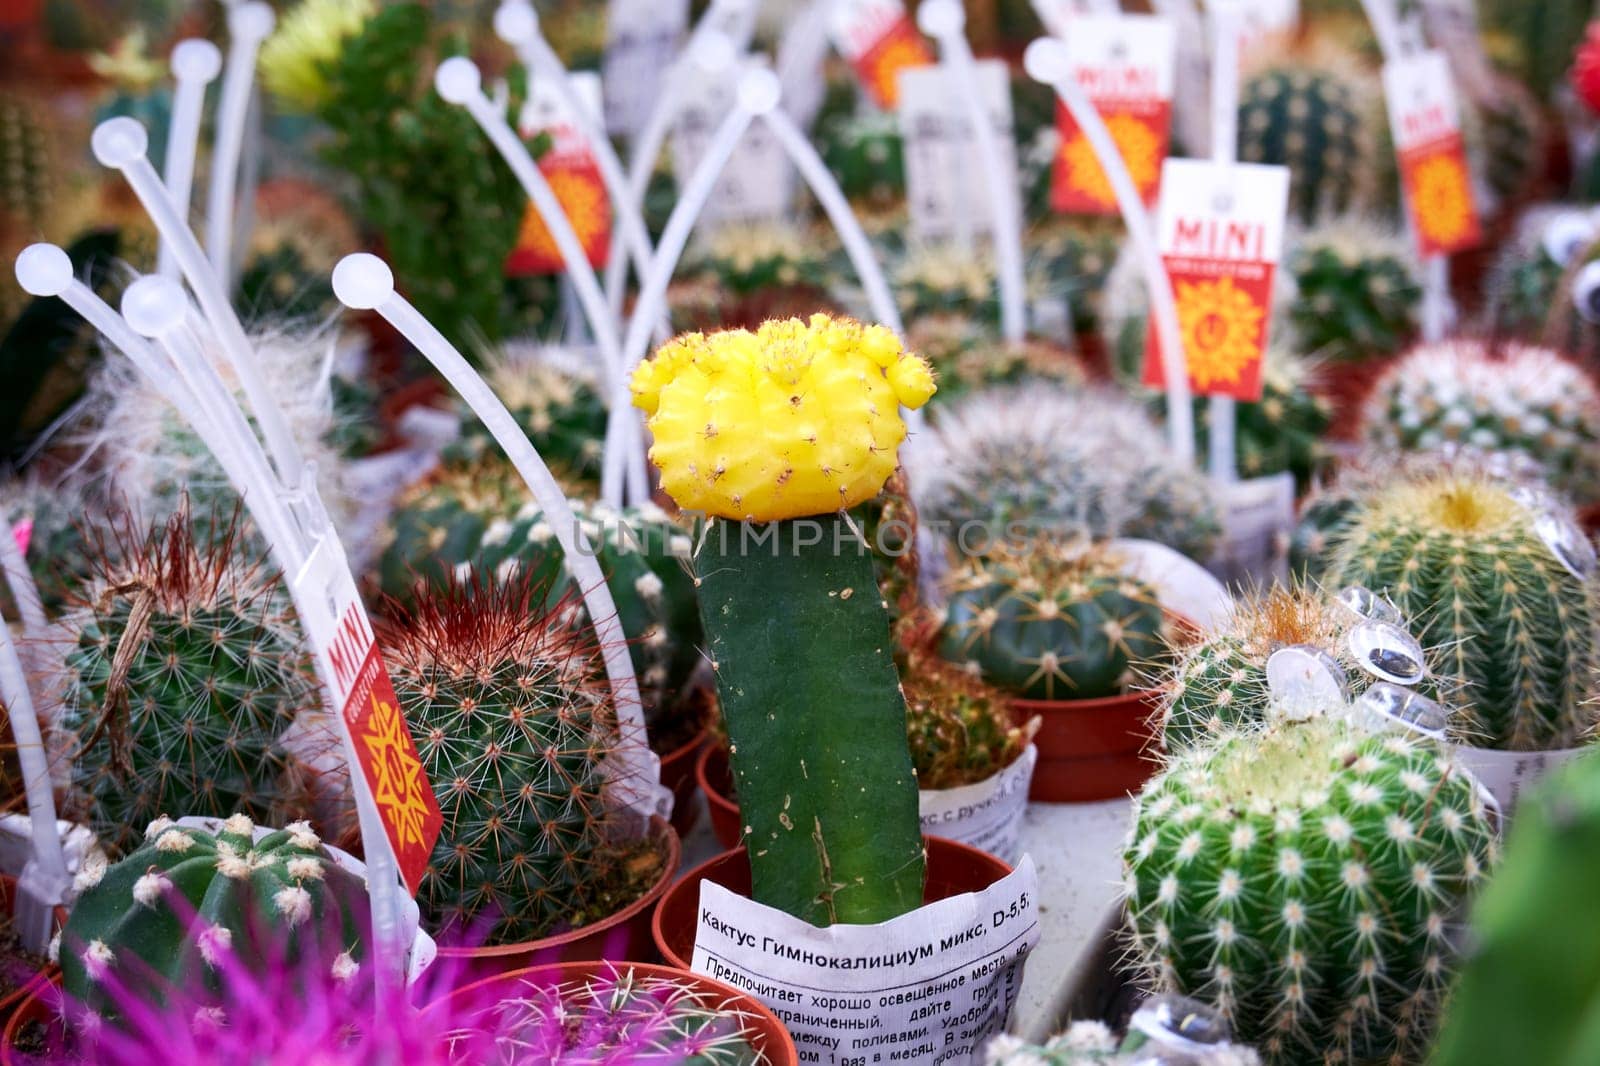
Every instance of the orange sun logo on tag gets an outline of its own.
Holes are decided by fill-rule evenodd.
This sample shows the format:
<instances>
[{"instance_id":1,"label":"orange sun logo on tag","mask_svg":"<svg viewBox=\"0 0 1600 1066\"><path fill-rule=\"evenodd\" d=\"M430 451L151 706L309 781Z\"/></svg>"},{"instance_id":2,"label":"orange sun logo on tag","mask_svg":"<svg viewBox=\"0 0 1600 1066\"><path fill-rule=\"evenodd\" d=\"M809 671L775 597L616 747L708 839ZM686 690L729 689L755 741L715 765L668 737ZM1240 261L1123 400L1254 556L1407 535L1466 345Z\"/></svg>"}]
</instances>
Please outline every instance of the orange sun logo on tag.
<instances>
[{"instance_id":1,"label":"orange sun logo on tag","mask_svg":"<svg viewBox=\"0 0 1600 1066\"><path fill-rule=\"evenodd\" d=\"M1430 246L1452 248L1472 239L1476 228L1475 208L1469 178L1459 156L1454 153L1438 153L1421 160L1411 170L1411 194L1415 219L1421 239Z\"/></svg>"},{"instance_id":2,"label":"orange sun logo on tag","mask_svg":"<svg viewBox=\"0 0 1600 1066\"><path fill-rule=\"evenodd\" d=\"M1104 121L1137 189L1143 197L1158 184L1165 148L1162 139L1148 122L1123 112L1109 117ZM1064 142L1059 156L1068 188L1094 204L1103 207L1115 207L1115 195L1109 178L1087 136L1080 129Z\"/></svg>"},{"instance_id":3,"label":"orange sun logo on tag","mask_svg":"<svg viewBox=\"0 0 1600 1066\"><path fill-rule=\"evenodd\" d=\"M934 60L926 44L909 19L902 18L861 56L856 65L859 79L878 106L886 110L892 110L897 106L899 95L899 75L902 70L930 65Z\"/></svg>"},{"instance_id":4,"label":"orange sun logo on tag","mask_svg":"<svg viewBox=\"0 0 1600 1066\"><path fill-rule=\"evenodd\" d=\"M375 691L369 694L370 712L356 740L363 748L372 771L374 797L397 838L397 851L401 852L428 843L428 823L432 812L425 796L426 786L424 770L396 701L384 700Z\"/></svg>"},{"instance_id":5,"label":"orange sun logo on tag","mask_svg":"<svg viewBox=\"0 0 1600 1066\"><path fill-rule=\"evenodd\" d=\"M1259 359L1261 332L1266 312L1249 293L1235 285L1232 278L1224 277L1215 281L1177 282L1175 295L1187 365L1192 381L1201 389L1238 384L1245 370Z\"/></svg>"},{"instance_id":6,"label":"orange sun logo on tag","mask_svg":"<svg viewBox=\"0 0 1600 1066\"><path fill-rule=\"evenodd\" d=\"M603 266L609 249L612 219L610 201L596 166L586 160L570 162L558 161L541 167L547 182L568 218L590 264L596 267ZM564 272L565 264L554 238L537 209L530 202L524 214L516 246L507 261L507 271L512 274L547 274Z\"/></svg>"}]
</instances>

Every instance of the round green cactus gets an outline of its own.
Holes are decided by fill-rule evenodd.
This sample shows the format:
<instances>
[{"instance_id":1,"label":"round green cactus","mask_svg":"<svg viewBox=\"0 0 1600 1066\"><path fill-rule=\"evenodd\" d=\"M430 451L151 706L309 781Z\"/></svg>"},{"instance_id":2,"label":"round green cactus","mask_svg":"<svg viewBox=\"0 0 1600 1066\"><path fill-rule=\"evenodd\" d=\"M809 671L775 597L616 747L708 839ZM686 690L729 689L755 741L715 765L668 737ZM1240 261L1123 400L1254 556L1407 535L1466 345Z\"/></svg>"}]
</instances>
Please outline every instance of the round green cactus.
<instances>
[{"instance_id":1,"label":"round green cactus","mask_svg":"<svg viewBox=\"0 0 1600 1066\"><path fill-rule=\"evenodd\" d=\"M968 550L970 543L1011 537L1017 530L1068 537L1085 531L1096 540L1120 537L1154 539L1194 558L1206 558L1221 529L1209 485L1164 448L1162 432L1133 400L1108 389L1074 391L1035 384L986 391L935 411L929 429L912 439L906 463L922 518Z\"/></svg>"},{"instance_id":2,"label":"round green cactus","mask_svg":"<svg viewBox=\"0 0 1600 1066\"><path fill-rule=\"evenodd\" d=\"M219 532L204 549L195 545L187 515L180 513L148 538L124 529L114 560L103 560L81 603L64 612L60 728L67 738L72 770L67 811L90 826L109 849L119 852L136 842L140 827L167 813L222 817L239 811L268 822L297 816L309 799L294 783L304 768L280 744L284 731L303 713L318 711L321 693L279 575L237 548L233 532ZM338 742L325 726L316 731L328 748Z\"/></svg>"},{"instance_id":3,"label":"round green cactus","mask_svg":"<svg viewBox=\"0 0 1600 1066\"><path fill-rule=\"evenodd\" d=\"M115 1018L121 998L136 994L200 1009L220 989L219 960L224 953L250 971L320 959L336 979L351 980L358 972L370 921L366 879L340 866L305 821L260 836L249 816L230 816L215 832L178 825L166 817L150 822L139 847L114 865L90 864L77 877L81 891L62 934L59 953L63 987L76 1021L87 1028Z\"/></svg>"},{"instance_id":4,"label":"round green cactus","mask_svg":"<svg viewBox=\"0 0 1600 1066\"><path fill-rule=\"evenodd\" d=\"M543 609L544 590L524 581L486 584L470 581L432 590L414 609L382 624L379 635L401 708L417 737L419 756L440 800L443 825L418 896L433 929L450 936L480 935L491 920L490 940L499 943L530 941L607 916L654 856L639 847L611 844L614 828L605 806L606 761L618 744L616 718L597 667L595 648L554 611Z\"/></svg>"},{"instance_id":5,"label":"round green cactus","mask_svg":"<svg viewBox=\"0 0 1600 1066\"><path fill-rule=\"evenodd\" d=\"M1392 355L1416 332L1422 292L1420 267L1404 234L1385 230L1354 217L1341 217L1293 236L1284 266L1294 285L1295 297L1287 302L1287 314L1298 351L1338 361L1354 361Z\"/></svg>"},{"instance_id":6,"label":"round green cactus","mask_svg":"<svg viewBox=\"0 0 1600 1066\"><path fill-rule=\"evenodd\" d=\"M1246 162L1288 166L1291 173L1290 214L1308 226L1331 214L1341 213L1362 203L1374 157L1371 117L1359 77L1332 66L1301 65L1269 67L1243 80L1238 116L1239 158Z\"/></svg>"},{"instance_id":7,"label":"round green cactus","mask_svg":"<svg viewBox=\"0 0 1600 1066\"><path fill-rule=\"evenodd\" d=\"M988 779L1021 757L1031 739L1031 730L1015 725L1003 693L974 677L970 672L942 659L931 648L915 647L903 650L899 665L907 707L908 739L920 789L928 790L953 788Z\"/></svg>"},{"instance_id":8,"label":"round green cactus","mask_svg":"<svg viewBox=\"0 0 1600 1066\"><path fill-rule=\"evenodd\" d=\"M962 665L991 684L1026 698L1048 700L1090 699L1116 695L1130 686L1133 665L1154 659L1165 649L1163 612L1153 590L1143 582L1119 572L1115 556L1102 551L1079 552L1044 540L970 560L951 577L940 649L946 660Z\"/></svg>"},{"instance_id":9,"label":"round green cactus","mask_svg":"<svg viewBox=\"0 0 1600 1066\"><path fill-rule=\"evenodd\" d=\"M1600 390L1581 366L1549 349L1514 343L1495 348L1478 341L1456 339L1416 347L1382 376L1362 410L1363 436L1380 451L1433 451L1453 447L1534 463L1557 489L1583 502L1600 498Z\"/></svg>"},{"instance_id":10,"label":"round green cactus","mask_svg":"<svg viewBox=\"0 0 1600 1066\"><path fill-rule=\"evenodd\" d=\"M1210 1001L1232 1024L1236 1035L1275 1064L1315 1061L1413 1061L1422 1055L1454 969L1454 938L1470 895L1487 876L1497 857L1495 827L1475 779L1451 761L1445 747L1412 735L1371 733L1343 717L1344 707L1328 707L1328 714L1226 736L1179 757L1139 795L1124 856L1126 908L1137 963L1158 988Z\"/></svg>"},{"instance_id":11,"label":"round green cactus","mask_svg":"<svg viewBox=\"0 0 1600 1066\"><path fill-rule=\"evenodd\" d=\"M1087 372L1071 352L1048 342L1030 339L1016 344L1005 344L971 321L958 316L928 316L919 320L907 343L933 366L939 382L937 402L942 407L962 398L987 389L1042 381L1059 388L1075 388L1087 385Z\"/></svg>"},{"instance_id":12,"label":"round green cactus","mask_svg":"<svg viewBox=\"0 0 1600 1066\"><path fill-rule=\"evenodd\" d=\"M850 200L880 206L890 205L901 199L905 194L904 146L898 118L894 113L835 114L824 119L818 128L818 148L829 168Z\"/></svg>"},{"instance_id":13,"label":"round green cactus","mask_svg":"<svg viewBox=\"0 0 1600 1066\"><path fill-rule=\"evenodd\" d=\"M724 227L714 231L692 249L684 268L687 275L706 275L714 278L725 291L743 297L768 289L818 284L825 268L828 248L815 237L794 224L772 222Z\"/></svg>"},{"instance_id":14,"label":"round green cactus","mask_svg":"<svg viewBox=\"0 0 1600 1066\"><path fill-rule=\"evenodd\" d=\"M1353 519L1359 508L1359 493L1335 484L1316 491L1302 502L1295 526L1290 535L1289 560L1290 571L1299 580L1317 582L1323 579L1332 545Z\"/></svg>"},{"instance_id":15,"label":"round green cactus","mask_svg":"<svg viewBox=\"0 0 1600 1066\"><path fill-rule=\"evenodd\" d=\"M1365 497L1346 529L1336 537L1325 579L1330 586L1359 585L1388 596L1423 639L1441 647L1433 666L1463 686L1463 734L1482 746L1511 750L1538 750L1570 746L1591 729L1600 661L1600 582L1584 560L1587 542L1565 516L1527 494L1476 472L1444 472L1397 480Z\"/></svg>"},{"instance_id":16,"label":"round green cactus","mask_svg":"<svg viewBox=\"0 0 1600 1066\"><path fill-rule=\"evenodd\" d=\"M565 483L577 486L598 486L607 410L595 381L581 373L556 365L536 354L500 358L487 369L484 378L557 477ZM444 460L447 465L473 465L502 457L499 446L477 416L464 405L460 406L461 437L445 449Z\"/></svg>"}]
</instances>

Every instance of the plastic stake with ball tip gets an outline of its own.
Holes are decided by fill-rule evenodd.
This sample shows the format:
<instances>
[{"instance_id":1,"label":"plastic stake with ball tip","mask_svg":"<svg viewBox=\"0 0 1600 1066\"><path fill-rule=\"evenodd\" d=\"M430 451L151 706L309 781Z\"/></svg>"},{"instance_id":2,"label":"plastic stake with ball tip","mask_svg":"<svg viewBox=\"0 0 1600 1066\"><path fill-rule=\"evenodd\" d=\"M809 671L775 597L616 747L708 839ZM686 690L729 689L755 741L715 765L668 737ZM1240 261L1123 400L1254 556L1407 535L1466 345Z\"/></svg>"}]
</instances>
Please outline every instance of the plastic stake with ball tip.
<instances>
[{"instance_id":1,"label":"plastic stake with ball tip","mask_svg":"<svg viewBox=\"0 0 1600 1066\"><path fill-rule=\"evenodd\" d=\"M163 170L163 180L175 208L184 218L189 215L198 138L207 86L218 76L222 66L221 52L214 44L201 38L192 38L179 41L171 55L171 70L176 81ZM175 279L179 276L179 267L169 243L163 238L158 247L158 274Z\"/></svg>"},{"instance_id":2,"label":"plastic stake with ball tip","mask_svg":"<svg viewBox=\"0 0 1600 1066\"><path fill-rule=\"evenodd\" d=\"M1231 169L1237 161L1237 122L1239 87L1239 55L1240 11L1236 0L1215 0L1208 8L1211 26L1213 66L1210 88L1212 161L1218 168ZM1238 481L1235 447L1237 415L1235 400L1232 396L1216 395L1208 399L1209 445L1209 469L1212 479L1222 485Z\"/></svg>"},{"instance_id":3,"label":"plastic stake with ball tip","mask_svg":"<svg viewBox=\"0 0 1600 1066\"><path fill-rule=\"evenodd\" d=\"M259 48L274 28L275 16L270 5L259 0L230 6L227 17L230 40L220 99L207 200L206 247L212 266L224 292L231 292L231 268L233 213L237 190L239 164Z\"/></svg>"},{"instance_id":4,"label":"plastic stake with ball tip","mask_svg":"<svg viewBox=\"0 0 1600 1066\"><path fill-rule=\"evenodd\" d=\"M965 12L958 0L924 0L917 14L919 27L939 43L944 70L956 80L967 118L972 126L989 201L994 243L999 276L1001 331L1006 343L1017 344L1024 341L1027 329L1026 287L1020 229L1021 214L1016 187L1007 175L998 137L992 124L979 83L975 59L965 36Z\"/></svg>"},{"instance_id":5,"label":"plastic stake with ball tip","mask_svg":"<svg viewBox=\"0 0 1600 1066\"><path fill-rule=\"evenodd\" d=\"M1023 60L1029 76L1052 87L1090 143L1109 180L1146 281L1157 333L1163 353L1183 353L1184 349L1173 291L1146 208L1110 133L1088 96L1071 76L1064 44L1048 37L1035 40L1028 46ZM1167 427L1171 449L1183 460L1192 463L1195 458L1194 428L1187 371L1183 358L1170 357L1162 359L1167 392Z\"/></svg>"},{"instance_id":6,"label":"plastic stake with ball tip","mask_svg":"<svg viewBox=\"0 0 1600 1066\"><path fill-rule=\"evenodd\" d=\"M648 747L638 688L627 643L610 590L598 562L595 549L573 514L569 501L542 458L501 401L447 339L396 290L391 268L376 256L360 252L343 258L332 273L333 292L344 305L355 310L375 310L435 366L484 424L516 468L554 530L594 626L610 686L621 735L616 759L608 761L608 772L622 806L636 816L640 832L651 814L670 814L672 794L659 784L659 759Z\"/></svg>"}]
</instances>

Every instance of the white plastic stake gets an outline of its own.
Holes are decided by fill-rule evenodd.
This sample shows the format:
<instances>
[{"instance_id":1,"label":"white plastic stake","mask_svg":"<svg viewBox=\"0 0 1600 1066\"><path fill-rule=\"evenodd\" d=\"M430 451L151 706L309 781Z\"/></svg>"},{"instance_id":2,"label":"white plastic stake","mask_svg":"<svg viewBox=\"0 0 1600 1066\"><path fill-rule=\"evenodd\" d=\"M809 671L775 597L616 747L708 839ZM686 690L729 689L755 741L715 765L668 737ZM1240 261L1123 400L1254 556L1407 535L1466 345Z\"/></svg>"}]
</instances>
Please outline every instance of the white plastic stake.
<instances>
[{"instance_id":1,"label":"white plastic stake","mask_svg":"<svg viewBox=\"0 0 1600 1066\"><path fill-rule=\"evenodd\" d=\"M42 597L15 536L13 528L4 514L0 514L0 568L4 573L5 582L12 592L24 633L31 638L42 634L49 624L42 602Z\"/></svg>"},{"instance_id":2,"label":"white plastic stake","mask_svg":"<svg viewBox=\"0 0 1600 1066\"><path fill-rule=\"evenodd\" d=\"M659 760L647 745L639 693L624 632L594 549L578 524L565 495L541 457L500 400L443 335L395 290L393 273L381 258L362 252L343 258L332 273L333 291L344 305L356 310L374 310L411 342L444 376L480 418L518 470L552 527L579 587L596 632L623 737L615 762L624 805L645 821L650 814L670 811L671 794L659 785Z\"/></svg>"},{"instance_id":3,"label":"white plastic stake","mask_svg":"<svg viewBox=\"0 0 1600 1066\"><path fill-rule=\"evenodd\" d=\"M171 65L175 86L163 172L164 184L177 211L186 219L189 215L197 144L207 86L216 78L221 69L222 59L220 50L208 40L191 38L179 42L171 54ZM162 239L158 249L158 273L165 277L178 278L178 265L167 242Z\"/></svg>"},{"instance_id":4,"label":"white plastic stake","mask_svg":"<svg viewBox=\"0 0 1600 1066\"><path fill-rule=\"evenodd\" d=\"M180 217L146 156L148 140L144 127L132 118L120 117L103 122L93 131L91 146L96 159L104 166L121 171L161 236L170 248L217 338L221 352L240 381L277 468L278 475L290 490L299 490L304 479L304 462L290 427L261 376L250 345L218 274L214 272L184 219ZM236 12L258 5L242 4Z\"/></svg>"},{"instance_id":5,"label":"white plastic stake","mask_svg":"<svg viewBox=\"0 0 1600 1066\"><path fill-rule=\"evenodd\" d=\"M1053 87L1093 147L1110 182L1145 276L1155 327L1164 353L1163 366L1167 389L1167 426L1171 449L1183 460L1191 463L1195 457L1194 430L1187 370L1183 360L1172 355L1184 351L1174 295L1146 209L1117 147L1093 103L1071 76L1063 44L1047 36L1029 44L1023 61L1028 75Z\"/></svg>"},{"instance_id":6,"label":"white plastic stake","mask_svg":"<svg viewBox=\"0 0 1600 1066\"><path fill-rule=\"evenodd\" d=\"M223 292L231 292L231 267L233 210L237 191L238 169L258 52L262 43L272 32L276 20L271 5L258 0L230 7L227 18L230 40L218 114L216 139L211 159L206 222L206 249Z\"/></svg>"},{"instance_id":7,"label":"white plastic stake","mask_svg":"<svg viewBox=\"0 0 1600 1066\"><path fill-rule=\"evenodd\" d=\"M11 725L30 819L31 855L19 877L13 910L18 938L27 950L43 955L53 934L53 907L63 902L71 883L57 822L50 769L40 721L25 679L25 672L8 628L0 624L0 691Z\"/></svg>"},{"instance_id":8,"label":"white plastic stake","mask_svg":"<svg viewBox=\"0 0 1600 1066\"><path fill-rule=\"evenodd\" d=\"M643 284L623 344L623 376L626 381L647 352L650 325L666 308L667 289L696 222L737 145L755 117L775 109L782 91L775 74L760 68L745 73L739 83L734 106L713 135L705 153L683 189L666 226ZM619 498L623 456L643 451L639 420L629 405L611 408L602 471L602 499L609 503ZM732 55L728 54L724 72L731 65ZM728 43L725 37L710 38Z\"/></svg>"},{"instance_id":9,"label":"white plastic stake","mask_svg":"<svg viewBox=\"0 0 1600 1066\"><path fill-rule=\"evenodd\" d=\"M991 210L994 245L998 269L1002 336L1009 343L1019 343L1025 338L1027 327L1025 276L1020 234L1021 216L1017 191L1006 173L998 141L978 83L975 60L965 36L965 12L959 0L924 0L916 15L920 29L938 42L945 67L959 81L968 117L973 126L980 162L984 169Z\"/></svg>"},{"instance_id":10,"label":"white plastic stake","mask_svg":"<svg viewBox=\"0 0 1600 1066\"><path fill-rule=\"evenodd\" d=\"M627 377L623 372L618 325L609 310L600 283L562 206L520 139L482 92L480 69L469 59L457 57L445 60L436 70L435 85L442 99L464 107L492 141L523 186L552 235L566 265L568 277L600 348L603 363L605 390L613 410L631 408ZM627 456L628 495L641 502L650 495L644 455L637 450Z\"/></svg>"},{"instance_id":11,"label":"white plastic stake","mask_svg":"<svg viewBox=\"0 0 1600 1066\"><path fill-rule=\"evenodd\" d=\"M1211 81L1211 153L1213 162L1221 167L1232 167L1237 160L1237 122L1239 79L1239 12L1233 0L1216 0L1209 8L1211 22L1213 65ZM1237 482L1236 445L1236 404L1233 397L1218 395L1209 398L1209 469L1212 479L1222 485Z\"/></svg>"},{"instance_id":12,"label":"white plastic stake","mask_svg":"<svg viewBox=\"0 0 1600 1066\"><path fill-rule=\"evenodd\" d=\"M643 277L653 253L650 238L640 207L630 195L628 175L605 130L603 116L594 113L580 95L572 89L570 77L563 63L542 35L537 13L528 0L505 0L495 12L494 25L497 35L514 49L531 76L549 80L578 125L591 150L612 203L622 243L639 277ZM607 303L614 321L622 322L624 294L620 286L606 291ZM670 334L670 323L664 317L658 328L657 339L664 342Z\"/></svg>"}]
</instances>

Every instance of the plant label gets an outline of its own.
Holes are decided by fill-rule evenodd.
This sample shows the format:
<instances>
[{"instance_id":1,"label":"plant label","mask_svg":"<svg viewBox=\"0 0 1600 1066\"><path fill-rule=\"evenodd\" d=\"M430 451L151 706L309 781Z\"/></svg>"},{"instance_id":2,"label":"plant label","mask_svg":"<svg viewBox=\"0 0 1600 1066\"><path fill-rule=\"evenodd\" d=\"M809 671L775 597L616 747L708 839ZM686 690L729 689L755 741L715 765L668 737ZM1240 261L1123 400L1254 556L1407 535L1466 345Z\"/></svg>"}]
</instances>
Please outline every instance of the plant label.
<instances>
[{"instance_id":1,"label":"plant label","mask_svg":"<svg viewBox=\"0 0 1600 1066\"><path fill-rule=\"evenodd\" d=\"M793 198L794 171L786 151L764 122L756 121L746 130L703 210L701 217L709 224L781 218L789 211ZM709 147L718 127L734 106L739 73L731 70L724 78L688 80L672 137L672 163L680 188L687 183ZM767 64L766 56L752 56L746 60L747 67Z\"/></svg>"},{"instance_id":2,"label":"plant label","mask_svg":"<svg viewBox=\"0 0 1600 1066\"><path fill-rule=\"evenodd\" d=\"M1396 149L1407 213L1418 249L1422 257L1459 252L1476 246L1481 240L1480 221L1461 130L1459 110L1446 55L1439 50L1429 50L1385 64L1383 78L1391 130Z\"/></svg>"},{"instance_id":3,"label":"plant label","mask_svg":"<svg viewBox=\"0 0 1600 1066\"><path fill-rule=\"evenodd\" d=\"M1299 0L1231 0L1239 15L1241 52L1266 37L1294 33L1299 23Z\"/></svg>"},{"instance_id":4,"label":"plant label","mask_svg":"<svg viewBox=\"0 0 1600 1066\"><path fill-rule=\"evenodd\" d=\"M878 925L838 925L820 928L708 882L702 883L692 969L751 993L782 1019L801 1051L802 1060L835 1064L860 1061L966 1064L979 1061L983 1044L1004 1030L1021 985L1024 960L1040 940L1038 878L1031 858L1025 856L1014 872L984 890L940 900Z\"/></svg>"},{"instance_id":5,"label":"plant label","mask_svg":"<svg viewBox=\"0 0 1600 1066\"><path fill-rule=\"evenodd\" d=\"M898 77L907 69L931 65L935 61L932 52L908 14L903 0L833 0L829 20L829 32L837 51L852 66L864 90L875 105L884 110L892 110L898 105L902 88Z\"/></svg>"},{"instance_id":6,"label":"plant label","mask_svg":"<svg viewBox=\"0 0 1600 1066\"><path fill-rule=\"evenodd\" d=\"M536 79L517 123L524 138L543 133L550 137L550 149L538 160L538 166L570 222L590 264L598 269L606 263L611 237L612 207L602 174L582 122L569 108L567 99L549 79ZM508 275L561 274L567 268L554 239L532 202L526 206L518 241L507 261ZM591 71L569 74L569 85L590 115L602 114L601 79Z\"/></svg>"},{"instance_id":7,"label":"plant label","mask_svg":"<svg viewBox=\"0 0 1600 1066\"><path fill-rule=\"evenodd\" d=\"M1174 295L1191 390L1198 395L1223 395L1251 403L1261 398L1261 366L1267 344L1276 264L1281 254L1289 188L1289 171L1285 167L1245 164L1223 164L1187 159L1167 159L1163 172L1156 234ZM1143 382L1151 387L1164 388L1163 354L1155 328L1149 330Z\"/></svg>"},{"instance_id":8,"label":"plant label","mask_svg":"<svg viewBox=\"0 0 1600 1066\"><path fill-rule=\"evenodd\" d=\"M1249 479L1216 486L1222 513L1223 534L1208 568L1229 582L1244 587L1262 587L1288 579L1288 542L1294 526L1295 483L1291 472Z\"/></svg>"},{"instance_id":9,"label":"plant label","mask_svg":"<svg viewBox=\"0 0 1600 1066\"><path fill-rule=\"evenodd\" d=\"M920 820L924 834L954 840L990 853L1009 862L1017 861L1020 846L1019 833L1038 753L1035 746L1031 745L1012 764L986 780L955 788L919 791Z\"/></svg>"},{"instance_id":10,"label":"plant label","mask_svg":"<svg viewBox=\"0 0 1600 1066\"><path fill-rule=\"evenodd\" d=\"M1170 141L1176 44L1173 22L1160 16L1083 16L1070 18L1065 39L1071 76L1085 92L1104 121L1142 199L1149 205L1155 202ZM1057 213L1118 214L1118 208L1109 178L1092 145L1063 103L1056 101L1059 146L1052 173L1051 206Z\"/></svg>"},{"instance_id":11,"label":"plant label","mask_svg":"<svg viewBox=\"0 0 1600 1066\"><path fill-rule=\"evenodd\" d=\"M962 82L953 71L941 65L902 71L899 121L904 143L907 197L912 233L921 240L969 242L975 235L990 233L993 222L987 186L987 168L981 165L977 136L962 96ZM1000 148L1002 180L1015 186L1018 179L1008 73L1002 61L986 60L975 63L976 82Z\"/></svg>"},{"instance_id":12,"label":"plant label","mask_svg":"<svg viewBox=\"0 0 1600 1066\"><path fill-rule=\"evenodd\" d=\"M603 82L610 87L605 100L606 129L614 135L634 136L640 132L662 94L666 76L683 43L689 20L689 0L608 0L606 41L601 66Z\"/></svg>"},{"instance_id":13,"label":"plant label","mask_svg":"<svg viewBox=\"0 0 1600 1066\"><path fill-rule=\"evenodd\" d=\"M1590 751L1587 747L1570 748L1547 751L1504 751L1456 744L1455 755L1497 802L1504 817L1512 816L1521 795L1547 775Z\"/></svg>"},{"instance_id":14,"label":"plant label","mask_svg":"<svg viewBox=\"0 0 1600 1066\"><path fill-rule=\"evenodd\" d=\"M366 787L382 820L402 877L413 896L418 890L444 819L377 647L371 622L359 596L338 538L328 534L319 541L292 582L294 598L317 657L320 672L332 691L340 729L362 772L351 775L353 787Z\"/></svg>"}]
</instances>

